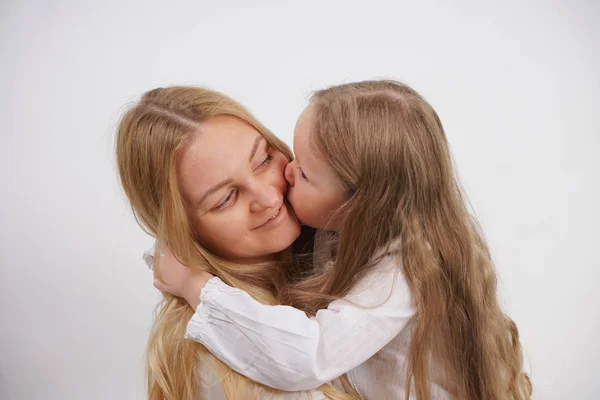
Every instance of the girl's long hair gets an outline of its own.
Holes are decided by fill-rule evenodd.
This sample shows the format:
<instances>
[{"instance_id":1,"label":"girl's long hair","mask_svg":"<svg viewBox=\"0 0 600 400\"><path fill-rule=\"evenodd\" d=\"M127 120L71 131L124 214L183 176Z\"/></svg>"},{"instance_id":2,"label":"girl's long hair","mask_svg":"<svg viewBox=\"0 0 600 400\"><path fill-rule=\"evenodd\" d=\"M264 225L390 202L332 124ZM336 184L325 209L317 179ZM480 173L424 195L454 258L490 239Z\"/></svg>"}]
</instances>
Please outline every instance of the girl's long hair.
<instances>
[{"instance_id":1,"label":"girl's long hair","mask_svg":"<svg viewBox=\"0 0 600 400\"><path fill-rule=\"evenodd\" d=\"M445 385L456 399L530 399L531 385L522 368L522 352L516 325L502 310L496 295L496 275L487 245L477 223L470 213L455 174L446 136L436 112L417 92L402 83L391 81L366 81L337 86L316 92L311 100L310 113L312 120L311 145L334 169L349 196L332 218L339 222L335 266L329 273L294 283L284 295L290 304L313 313L335 299L345 296L374 264L372 255L399 237L402 249L397 259L408 282L416 311L414 319L406 375L406 399L413 383L418 400L430 399L430 362L446 373Z\"/></svg>"},{"instance_id":2,"label":"girl's long hair","mask_svg":"<svg viewBox=\"0 0 600 400\"><path fill-rule=\"evenodd\" d=\"M207 271L221 278L225 283L243 290L264 304L277 304L276 298L286 283L285 274L279 261L252 266L232 264L214 255L196 240L177 181L176 160L178 153L198 130L200 123L216 115L229 115L244 121L258 131L269 143L291 159L292 155L288 147L260 123L240 104L219 92L197 87L170 87L154 89L144 94L139 102L127 111L120 122L116 138L116 158L121 182L137 221L142 228L159 241L168 242L171 249L186 266ZM184 339L187 324L194 312L183 300L166 294L157 309L147 348L146 365L148 396L150 400L200 400L201 365L215 369L227 399L255 398L262 392L277 392L272 389L253 382L229 368L215 358L201 345L191 340ZM325 385L319 388L331 398L353 398Z\"/></svg>"}]
</instances>

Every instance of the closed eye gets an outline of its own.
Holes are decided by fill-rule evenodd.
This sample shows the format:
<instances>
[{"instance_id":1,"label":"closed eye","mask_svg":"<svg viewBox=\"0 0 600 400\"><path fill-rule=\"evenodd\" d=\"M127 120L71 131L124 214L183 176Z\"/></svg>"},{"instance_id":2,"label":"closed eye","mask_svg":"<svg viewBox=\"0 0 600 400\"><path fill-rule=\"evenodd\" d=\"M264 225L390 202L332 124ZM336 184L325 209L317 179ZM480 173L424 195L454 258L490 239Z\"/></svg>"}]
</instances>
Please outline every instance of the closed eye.
<instances>
[{"instance_id":1,"label":"closed eye","mask_svg":"<svg viewBox=\"0 0 600 400\"><path fill-rule=\"evenodd\" d=\"M298 168L302 178L307 181L308 181L308 180L301 167Z\"/></svg>"},{"instance_id":2,"label":"closed eye","mask_svg":"<svg viewBox=\"0 0 600 400\"><path fill-rule=\"evenodd\" d=\"M225 208L231 203L235 200L235 198L237 195L237 191L236 189L232 189L228 196L216 207L217 210L221 210Z\"/></svg>"},{"instance_id":3,"label":"closed eye","mask_svg":"<svg viewBox=\"0 0 600 400\"><path fill-rule=\"evenodd\" d=\"M258 168L261 168L267 166L273 158L273 156L269 155L267 155L267 156L259 166Z\"/></svg>"}]
</instances>

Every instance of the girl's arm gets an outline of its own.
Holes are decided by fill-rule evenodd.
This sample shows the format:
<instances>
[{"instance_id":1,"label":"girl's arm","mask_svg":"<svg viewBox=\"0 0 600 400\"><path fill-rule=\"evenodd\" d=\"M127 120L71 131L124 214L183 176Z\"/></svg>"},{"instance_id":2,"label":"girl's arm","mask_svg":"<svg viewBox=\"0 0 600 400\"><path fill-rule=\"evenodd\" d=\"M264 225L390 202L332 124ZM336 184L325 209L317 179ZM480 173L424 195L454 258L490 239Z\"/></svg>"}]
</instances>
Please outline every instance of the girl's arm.
<instances>
[{"instance_id":1,"label":"girl's arm","mask_svg":"<svg viewBox=\"0 0 600 400\"><path fill-rule=\"evenodd\" d=\"M292 391L313 389L340 376L366 361L393 339L407 324L414 314L409 289L395 257L387 256L344 298L330 303L327 309L319 310L315 317L309 318L303 311L287 306L267 306L256 301L243 291L226 285L217 277L211 279L201 291L200 304L188 325L186 337L202 344L231 368L255 381L281 390Z\"/></svg>"}]
</instances>

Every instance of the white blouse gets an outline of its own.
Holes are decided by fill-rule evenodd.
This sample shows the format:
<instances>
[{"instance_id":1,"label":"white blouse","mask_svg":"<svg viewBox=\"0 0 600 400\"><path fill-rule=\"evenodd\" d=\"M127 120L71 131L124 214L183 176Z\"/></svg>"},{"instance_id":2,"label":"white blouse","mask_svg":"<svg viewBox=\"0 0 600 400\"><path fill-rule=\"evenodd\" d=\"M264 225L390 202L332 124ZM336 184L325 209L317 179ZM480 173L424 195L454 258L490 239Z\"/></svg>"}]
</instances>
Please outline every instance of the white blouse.
<instances>
[{"instance_id":1,"label":"white blouse","mask_svg":"<svg viewBox=\"0 0 600 400\"><path fill-rule=\"evenodd\" d=\"M287 306L269 306L259 303L242 290L225 285L218 277L212 278L202 290L200 303L187 328L186 337L200 343L231 368L253 380L274 388L287 391L311 390L348 372L349 381L365 399L392 399L403 398L406 385L405 372L414 310L408 285L398 264L398 255L388 253L368 273L345 298L334 301L309 319L303 311ZM432 372L432 399L449 399L449 395L435 379L439 374Z\"/></svg>"},{"instance_id":2,"label":"white blouse","mask_svg":"<svg viewBox=\"0 0 600 400\"><path fill-rule=\"evenodd\" d=\"M226 400L227 398L221 382L221 377L218 372L218 368L216 363L211 363L209 359L201 364L200 368L199 391L202 398L214 400ZM259 392L258 400L327 400L327 397L319 390L295 391L285 391L273 393L265 390ZM147 250L142 257L150 269L153 269L154 259L154 248ZM335 381L332 385L341 390L341 384Z\"/></svg>"},{"instance_id":3,"label":"white blouse","mask_svg":"<svg viewBox=\"0 0 600 400\"><path fill-rule=\"evenodd\" d=\"M215 362L212 366L210 363L203 363L200 369L200 390L201 398L213 400L228 400L221 382L221 378L217 372L217 367ZM318 390L313 390L302 392L282 392L274 393L264 390L259 392L258 400L328 400L324 393Z\"/></svg>"}]
</instances>

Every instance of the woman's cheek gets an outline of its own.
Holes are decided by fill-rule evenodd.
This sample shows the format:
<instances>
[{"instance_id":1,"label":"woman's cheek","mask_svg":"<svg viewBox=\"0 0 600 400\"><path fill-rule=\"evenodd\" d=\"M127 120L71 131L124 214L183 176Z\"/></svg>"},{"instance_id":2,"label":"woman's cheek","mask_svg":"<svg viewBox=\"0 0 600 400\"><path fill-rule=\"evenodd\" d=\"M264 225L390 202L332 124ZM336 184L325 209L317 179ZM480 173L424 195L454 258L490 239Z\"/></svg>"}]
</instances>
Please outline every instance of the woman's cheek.
<instances>
[{"instance_id":1,"label":"woman's cheek","mask_svg":"<svg viewBox=\"0 0 600 400\"><path fill-rule=\"evenodd\" d=\"M277 157L275 157L278 171L280 172L283 177L285 169L285 168L288 163L288 161L286 158L282 153L278 153Z\"/></svg>"},{"instance_id":2,"label":"woman's cheek","mask_svg":"<svg viewBox=\"0 0 600 400\"><path fill-rule=\"evenodd\" d=\"M248 222L248 214L243 212L242 207L236 207L238 204L233 204L231 209L226 210L213 221L215 229L218 231L218 240L224 243L236 243L242 238L247 235L249 227Z\"/></svg>"},{"instance_id":3,"label":"woman's cheek","mask_svg":"<svg viewBox=\"0 0 600 400\"><path fill-rule=\"evenodd\" d=\"M277 185L277 187L282 194L286 191L288 185L284 175L286 164L287 166L287 159L280 153L278 157L273 160L273 167L272 171L273 175L273 178Z\"/></svg>"}]
</instances>

